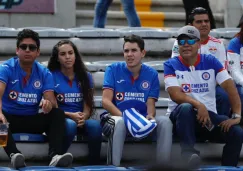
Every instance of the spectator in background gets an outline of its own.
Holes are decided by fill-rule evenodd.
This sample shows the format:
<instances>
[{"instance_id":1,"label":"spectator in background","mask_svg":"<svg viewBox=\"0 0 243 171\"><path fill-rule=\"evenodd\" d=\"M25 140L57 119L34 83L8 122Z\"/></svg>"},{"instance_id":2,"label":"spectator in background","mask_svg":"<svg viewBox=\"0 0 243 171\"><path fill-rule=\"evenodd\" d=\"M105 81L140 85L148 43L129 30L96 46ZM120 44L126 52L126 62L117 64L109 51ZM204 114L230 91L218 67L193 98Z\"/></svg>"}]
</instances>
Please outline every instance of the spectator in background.
<instances>
[{"instance_id":1,"label":"spectator in background","mask_svg":"<svg viewBox=\"0 0 243 171\"><path fill-rule=\"evenodd\" d=\"M194 8L189 16L189 19L187 24L191 25L195 27L199 30L200 34L200 45L201 45L199 50L198 53L203 54L210 54L218 58L222 65L226 68L227 64L226 52L225 47L222 41L213 37L209 35L211 27L207 10L201 7L196 7L198 8ZM218 84L216 87L216 92L217 110L218 114L223 115L229 116L230 114L230 105L227 94ZM178 41L176 40L172 49L172 53L171 57L179 56L179 52Z\"/></svg>"},{"instance_id":2,"label":"spectator in background","mask_svg":"<svg viewBox=\"0 0 243 171\"><path fill-rule=\"evenodd\" d=\"M142 60L146 53L144 47L144 41L140 36L132 35L124 38L123 50L124 58L126 62L121 62L115 63L111 65L106 68L103 87L103 91L102 100L103 108L109 112L115 121L115 127L113 136L112 151L112 161L113 165L119 166L122 155L123 147L126 135L126 129L122 115L122 111L118 109L118 104L127 100L131 99L135 100L139 100L146 103L147 107L147 113L146 118L156 120L157 126L156 130L157 136L157 156L156 158L158 163L168 164L170 162L170 158L172 142L172 126L171 122L168 117L159 115L160 116L155 117L156 113L155 104L159 97L159 93L160 87L157 71L150 67L146 65L142 64Z\"/></svg>"},{"instance_id":3,"label":"spectator in background","mask_svg":"<svg viewBox=\"0 0 243 171\"><path fill-rule=\"evenodd\" d=\"M193 8L200 7L201 7L205 8L208 12L209 17L211 25L211 29L215 29L216 27L214 18L211 10L210 5L208 0L183 0L184 8L186 12L186 23L185 23L186 25L191 22L189 22L189 17Z\"/></svg>"},{"instance_id":4,"label":"spectator in background","mask_svg":"<svg viewBox=\"0 0 243 171\"><path fill-rule=\"evenodd\" d=\"M54 166L65 167L71 165L73 159L72 154L68 153L63 154L63 149L62 145L64 140L65 128L65 117L64 112L56 107L57 105L54 93L54 85L52 75L49 70L34 60L40 55L40 41L37 33L29 29L24 29L17 34L17 45L16 52L17 56L10 59L3 63L0 68L0 121L10 123L7 146L3 148L11 159L12 166L17 169L25 166L25 158L17 148L11 133L22 133L41 134L45 132L47 134L49 142L49 156L51 160L50 166ZM43 113L38 113L39 107L39 103L42 107ZM40 104L42 97L43 97L42 103Z\"/></svg>"},{"instance_id":5,"label":"spectator in background","mask_svg":"<svg viewBox=\"0 0 243 171\"><path fill-rule=\"evenodd\" d=\"M48 64L48 68L49 68L53 75L55 86L55 93L59 108L65 111L66 117L66 125L67 133L65 143L65 150L70 146L76 134L81 134L86 135L88 139L89 159L88 157L89 164L99 164L100 160L100 154L102 138L102 132L99 120L89 119L94 110L93 87L93 82L91 74L87 70L77 48L71 41L67 40L61 40L53 47L52 54Z\"/></svg>"},{"instance_id":6,"label":"spectator in background","mask_svg":"<svg viewBox=\"0 0 243 171\"><path fill-rule=\"evenodd\" d=\"M105 27L107 11L113 0L97 0L95 7L95 14L93 24L93 26L99 28L103 28ZM140 20L136 12L134 1L135 0L121 0L123 7L124 12L127 18L128 23L129 27L141 27Z\"/></svg>"},{"instance_id":7,"label":"spectator in background","mask_svg":"<svg viewBox=\"0 0 243 171\"><path fill-rule=\"evenodd\" d=\"M237 89L241 99L241 104L243 108L243 21L242 19L239 23L240 31L236 34L234 38L230 40L227 50L227 56L229 63L228 68L233 79L236 84ZM241 118L241 124L243 124L243 120ZM242 107L241 113L243 113L243 109Z\"/></svg>"},{"instance_id":8,"label":"spectator in background","mask_svg":"<svg viewBox=\"0 0 243 171\"><path fill-rule=\"evenodd\" d=\"M221 164L227 166L237 166L239 160L243 139L243 129L239 126L241 115L241 104L239 96L234 84L226 69L222 65L217 58L209 54L197 54L200 47L200 33L194 26L184 26L179 30L177 39L179 46L179 51L180 55L170 59L164 63L165 87L169 94L171 100L169 101L167 113L169 115L174 127L174 133L178 135L180 139L181 154L186 163L188 163L189 167L196 168L200 165L200 152L194 148L197 137L203 140L210 140L215 141L222 140L226 143L223 149ZM217 114L215 96L215 87L217 83L227 92L232 109L233 114L231 118L227 116Z\"/></svg>"}]
</instances>

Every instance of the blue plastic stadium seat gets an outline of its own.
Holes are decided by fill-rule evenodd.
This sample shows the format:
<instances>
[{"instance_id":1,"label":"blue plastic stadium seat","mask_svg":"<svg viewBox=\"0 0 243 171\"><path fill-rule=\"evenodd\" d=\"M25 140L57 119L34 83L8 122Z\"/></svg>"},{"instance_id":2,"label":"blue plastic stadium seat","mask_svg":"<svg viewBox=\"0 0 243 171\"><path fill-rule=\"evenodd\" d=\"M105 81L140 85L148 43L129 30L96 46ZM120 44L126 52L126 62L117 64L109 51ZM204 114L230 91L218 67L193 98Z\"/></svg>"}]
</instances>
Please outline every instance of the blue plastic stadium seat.
<instances>
[{"instance_id":1,"label":"blue plastic stadium seat","mask_svg":"<svg viewBox=\"0 0 243 171\"><path fill-rule=\"evenodd\" d=\"M45 142L47 138L45 135L40 134L36 134L20 133L17 133L13 134L13 137L15 141L20 141L20 142L24 141L33 142Z\"/></svg>"},{"instance_id":2,"label":"blue plastic stadium seat","mask_svg":"<svg viewBox=\"0 0 243 171\"><path fill-rule=\"evenodd\" d=\"M134 166L132 167L127 167L127 170L132 171L146 171L148 168L148 166Z\"/></svg>"},{"instance_id":3,"label":"blue plastic stadium seat","mask_svg":"<svg viewBox=\"0 0 243 171\"><path fill-rule=\"evenodd\" d=\"M0 167L0 171L18 171L7 167Z\"/></svg>"},{"instance_id":4,"label":"blue plastic stadium seat","mask_svg":"<svg viewBox=\"0 0 243 171\"><path fill-rule=\"evenodd\" d=\"M71 168L62 168L50 166L29 166L31 167L26 167L18 169L21 171L75 171L75 169Z\"/></svg>"},{"instance_id":5,"label":"blue plastic stadium seat","mask_svg":"<svg viewBox=\"0 0 243 171\"><path fill-rule=\"evenodd\" d=\"M170 31L165 31L161 29L155 28L138 27L128 27L124 28L117 29L120 33L120 37L128 36L129 35L134 34L144 38L171 38L172 36L172 32Z\"/></svg>"},{"instance_id":6,"label":"blue plastic stadium seat","mask_svg":"<svg viewBox=\"0 0 243 171\"><path fill-rule=\"evenodd\" d=\"M204 166L196 170L201 171L241 171L241 169L236 167L226 166Z\"/></svg>"},{"instance_id":7,"label":"blue plastic stadium seat","mask_svg":"<svg viewBox=\"0 0 243 171\"><path fill-rule=\"evenodd\" d=\"M103 165L105 166L100 165L98 166L85 166L75 167L73 168L77 171L121 171L128 170L124 167L118 167L111 165Z\"/></svg>"}]
</instances>

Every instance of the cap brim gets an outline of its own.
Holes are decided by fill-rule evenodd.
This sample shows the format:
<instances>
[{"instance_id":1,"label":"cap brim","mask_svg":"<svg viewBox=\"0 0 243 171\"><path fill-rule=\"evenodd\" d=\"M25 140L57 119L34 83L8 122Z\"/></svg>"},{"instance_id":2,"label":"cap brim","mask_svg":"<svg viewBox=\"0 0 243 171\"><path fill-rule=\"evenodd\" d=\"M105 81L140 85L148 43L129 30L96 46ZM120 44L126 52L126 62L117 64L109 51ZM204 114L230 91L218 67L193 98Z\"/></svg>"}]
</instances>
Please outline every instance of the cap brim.
<instances>
[{"instance_id":1,"label":"cap brim","mask_svg":"<svg viewBox=\"0 0 243 171\"><path fill-rule=\"evenodd\" d=\"M184 34L180 34L177 38L177 40L181 38L182 37L187 37L193 39L198 39L198 38L192 35Z\"/></svg>"}]
</instances>

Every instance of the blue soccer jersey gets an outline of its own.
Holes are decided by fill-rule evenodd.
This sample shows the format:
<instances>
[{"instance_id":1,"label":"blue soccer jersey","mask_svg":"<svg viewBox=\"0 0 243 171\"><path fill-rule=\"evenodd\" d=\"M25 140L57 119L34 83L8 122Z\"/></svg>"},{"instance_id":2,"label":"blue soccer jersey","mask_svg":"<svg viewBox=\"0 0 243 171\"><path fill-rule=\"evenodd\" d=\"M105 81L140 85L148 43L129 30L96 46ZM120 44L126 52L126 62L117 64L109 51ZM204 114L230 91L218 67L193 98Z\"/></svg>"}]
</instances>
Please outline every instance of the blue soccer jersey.
<instances>
[{"instance_id":1,"label":"blue soccer jersey","mask_svg":"<svg viewBox=\"0 0 243 171\"><path fill-rule=\"evenodd\" d=\"M201 54L197 56L197 60L194 66L189 66L186 64L181 56L170 59L164 63L165 89L175 86L180 87L182 92L190 96L204 104L208 110L217 113L216 108L215 88L217 83L220 84L226 80L231 78L228 73L218 59L211 55ZM170 99L167 112L169 114L176 108L177 104Z\"/></svg>"},{"instance_id":2,"label":"blue soccer jersey","mask_svg":"<svg viewBox=\"0 0 243 171\"><path fill-rule=\"evenodd\" d=\"M54 85L52 75L49 70L37 62L35 61L32 67L32 72L28 80L26 78L26 73L20 66L18 56L10 59L3 63L0 67L0 81L6 84L6 88L2 98L2 110L9 114L20 115L33 115L38 113L39 108L39 104L42 98L43 93L47 91L54 91Z\"/></svg>"},{"instance_id":3,"label":"blue soccer jersey","mask_svg":"<svg viewBox=\"0 0 243 171\"><path fill-rule=\"evenodd\" d=\"M59 108L60 108L66 112L83 112L83 93L81 92L80 85L81 85L80 82L75 79L72 81L71 81L60 71L54 71L56 72L52 72L54 80L55 86L55 93ZM93 88L93 84L92 77L90 73L88 73L88 75L90 82L91 88Z\"/></svg>"},{"instance_id":4,"label":"blue soccer jersey","mask_svg":"<svg viewBox=\"0 0 243 171\"><path fill-rule=\"evenodd\" d=\"M139 76L135 81L133 78L133 74L129 71L125 62L119 62L111 65L106 68L104 80L103 89L112 89L114 92L113 103L116 105L121 102L123 101L132 99L139 100L146 103L148 99L149 98L153 98L157 100L159 96L160 85L159 82L158 75L157 71L150 67L146 65L142 64L141 69Z\"/></svg>"}]
</instances>

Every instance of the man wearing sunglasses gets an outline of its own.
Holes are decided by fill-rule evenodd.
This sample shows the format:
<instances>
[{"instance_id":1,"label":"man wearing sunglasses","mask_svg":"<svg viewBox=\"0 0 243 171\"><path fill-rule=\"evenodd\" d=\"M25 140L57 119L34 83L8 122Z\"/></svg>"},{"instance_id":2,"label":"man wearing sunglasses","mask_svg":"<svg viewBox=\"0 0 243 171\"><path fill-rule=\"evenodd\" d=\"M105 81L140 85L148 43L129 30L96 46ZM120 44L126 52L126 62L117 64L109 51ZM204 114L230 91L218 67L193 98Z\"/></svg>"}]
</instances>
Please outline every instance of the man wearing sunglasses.
<instances>
[{"instance_id":1,"label":"man wearing sunglasses","mask_svg":"<svg viewBox=\"0 0 243 171\"><path fill-rule=\"evenodd\" d=\"M198 50L200 47L200 33L194 26L184 26L179 30L177 39L179 46L179 54L181 55L170 59L164 63L165 87L169 94L171 100L169 102L167 112L174 126L174 133L180 138L181 152L186 164L188 161L188 166L194 168L199 166L200 162L199 151L194 148L194 144L196 143L196 138L200 138L200 140L205 140L218 141L223 139L226 144L224 147L222 158L222 165L231 166L237 166L243 140L243 130L239 125L241 113L241 102L235 86L230 76L218 59L211 55L203 54L198 54ZM232 119L224 115L218 115L217 113L215 99L215 87L217 83L228 93L231 105L233 113L234 113Z\"/></svg>"},{"instance_id":2,"label":"man wearing sunglasses","mask_svg":"<svg viewBox=\"0 0 243 171\"><path fill-rule=\"evenodd\" d=\"M199 30L200 34L200 43L201 45L198 51L198 53L203 54L210 54L214 56L219 59L223 66L227 67L227 62L225 46L224 46L223 42L209 35L211 27L208 11L205 9L201 7L197 7L192 10L190 15L189 16L188 24L193 26L197 28ZM230 104L226 93L218 84L216 87L216 92L217 110L218 114L223 115L229 116L230 114ZM177 41L176 40L172 49L172 56L170 57L178 56L179 54Z\"/></svg>"},{"instance_id":3,"label":"man wearing sunglasses","mask_svg":"<svg viewBox=\"0 0 243 171\"><path fill-rule=\"evenodd\" d=\"M72 161L72 156L69 152L64 154L62 144L64 140L65 128L65 116L63 111L57 108L57 106L54 94L54 85L52 75L47 68L41 65L35 60L40 54L40 41L37 33L29 29L24 29L17 34L16 52L17 56L10 59L3 63L0 67L0 121L4 123L10 123L7 145L4 149L8 156L10 157L13 167L17 169L25 166L25 158L17 148L11 133L20 133L41 134L45 132L48 136L49 144L49 149L50 165L55 166L64 167L70 165ZM41 105L43 113L39 113L39 103Z\"/></svg>"}]
</instances>

